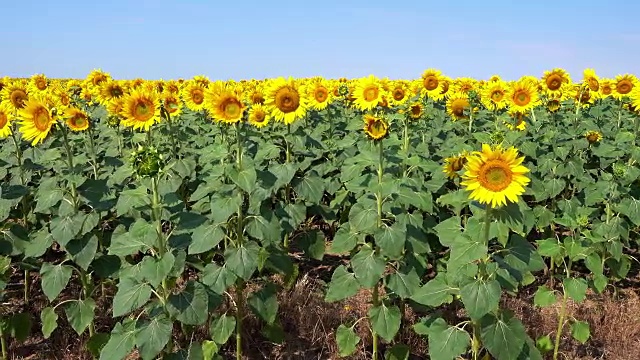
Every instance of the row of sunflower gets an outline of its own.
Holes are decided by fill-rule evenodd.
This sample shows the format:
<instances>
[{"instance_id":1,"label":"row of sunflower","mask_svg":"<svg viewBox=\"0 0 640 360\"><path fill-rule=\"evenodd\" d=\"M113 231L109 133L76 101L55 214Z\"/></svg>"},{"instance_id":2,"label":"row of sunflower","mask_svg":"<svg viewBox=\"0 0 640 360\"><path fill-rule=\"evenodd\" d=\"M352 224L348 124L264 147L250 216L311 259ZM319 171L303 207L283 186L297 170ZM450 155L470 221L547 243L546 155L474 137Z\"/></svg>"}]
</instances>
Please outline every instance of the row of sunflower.
<instances>
[{"instance_id":1,"label":"row of sunflower","mask_svg":"<svg viewBox=\"0 0 640 360\"><path fill-rule=\"evenodd\" d=\"M90 125L82 104L100 104L106 108L114 121L130 128L146 130L162 119L161 109L166 110L166 115L177 118L185 108L194 111L205 110L215 120L226 123L240 121L247 114L247 121L257 127L264 127L273 119L288 124L303 117L310 110L322 110L335 101L362 111L378 109L405 112L413 119L423 115L423 101L427 99L444 104L450 117L454 120L466 119L471 108L470 101L474 103L473 112L480 105L490 111L505 111L517 120L537 106L545 106L551 112L557 111L564 101L571 100L583 107L591 106L599 99L610 97L621 100L626 97L631 98L627 105L631 110L640 109L640 89L637 78L631 74L620 75L613 79L599 78L592 69L585 70L581 82L573 82L569 74L563 69L548 71L540 78L525 76L516 81L505 81L496 75L486 81L467 78L452 79L433 69L427 69L418 80L389 80L370 76L358 79L326 79L322 78L227 81L212 81L201 75L189 80L114 80L109 74L99 70L92 71L85 80L71 79L67 80L49 79L40 73L28 79L0 78L0 138L11 135L11 121L18 118L21 134L34 145L42 142L58 119L64 120L71 130L78 131L86 129ZM524 129L524 123L519 121L510 128Z\"/></svg>"}]
</instances>

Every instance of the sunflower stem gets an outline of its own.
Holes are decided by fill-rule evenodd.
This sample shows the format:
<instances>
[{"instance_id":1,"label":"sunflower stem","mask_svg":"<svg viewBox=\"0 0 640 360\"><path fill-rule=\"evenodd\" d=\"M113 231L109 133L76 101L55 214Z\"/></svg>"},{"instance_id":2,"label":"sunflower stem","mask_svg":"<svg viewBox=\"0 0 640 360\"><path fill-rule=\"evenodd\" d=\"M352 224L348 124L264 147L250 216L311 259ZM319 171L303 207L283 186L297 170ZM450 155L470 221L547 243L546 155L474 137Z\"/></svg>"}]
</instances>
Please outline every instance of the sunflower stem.
<instances>
[{"instance_id":1,"label":"sunflower stem","mask_svg":"<svg viewBox=\"0 0 640 360\"><path fill-rule=\"evenodd\" d=\"M287 135L284 140L285 142L285 163L288 164L291 162L291 157L292 157L290 144L288 140L291 136L291 125L287 123ZM290 203L291 187L288 182L285 186L285 203L288 204ZM289 233L285 233L283 244L285 250L289 250Z\"/></svg>"},{"instance_id":2,"label":"sunflower stem","mask_svg":"<svg viewBox=\"0 0 640 360\"><path fill-rule=\"evenodd\" d=\"M93 128L92 124L90 124L88 129L87 134L89 141L89 149L92 162L92 166L94 174L94 179L98 179L98 170L99 166L97 160L97 154L96 156L94 137Z\"/></svg>"},{"instance_id":3,"label":"sunflower stem","mask_svg":"<svg viewBox=\"0 0 640 360\"><path fill-rule=\"evenodd\" d=\"M175 130L172 123L171 116L167 110L163 107L161 107L161 111L167 121L169 127L170 137L174 158L178 158L178 146L176 142L175 135Z\"/></svg>"},{"instance_id":4,"label":"sunflower stem","mask_svg":"<svg viewBox=\"0 0 640 360\"><path fill-rule=\"evenodd\" d=\"M152 219L154 222L156 227L158 251L158 258L162 258L167 251L166 240L163 233L161 217L162 217L162 205L160 201L160 197L158 188L159 176L155 175L151 178L152 202ZM161 300L165 311L169 311L166 306L169 293L166 277L164 277L161 282Z\"/></svg>"},{"instance_id":5,"label":"sunflower stem","mask_svg":"<svg viewBox=\"0 0 640 360\"><path fill-rule=\"evenodd\" d=\"M372 347L373 345L372 358L373 360L377 360L378 358L378 348L379 338L377 333L372 327ZM372 301L373 307L378 307L379 305L379 300L378 283L376 283L373 290L372 297Z\"/></svg>"},{"instance_id":6,"label":"sunflower stem","mask_svg":"<svg viewBox=\"0 0 640 360\"><path fill-rule=\"evenodd\" d=\"M382 195L380 190L383 178L384 162L383 142L381 138L378 142L379 160L377 172L378 176L378 189L376 193L377 211L377 226L381 227L383 222L382 215ZM377 332L372 328L372 339L373 345L372 360L378 360L378 340L379 340ZM380 302L379 299L378 285L379 281L375 284L372 295L372 303L373 307L378 307Z\"/></svg>"},{"instance_id":7,"label":"sunflower stem","mask_svg":"<svg viewBox=\"0 0 640 360\"><path fill-rule=\"evenodd\" d=\"M16 132L12 129L11 133L12 139L16 149L16 158L18 163L21 183L21 185L28 189L26 185L26 179L25 175L23 159L23 155L21 147L16 135ZM27 225L28 217L28 200L26 195L21 198L23 217L23 221L25 226Z\"/></svg>"},{"instance_id":8,"label":"sunflower stem","mask_svg":"<svg viewBox=\"0 0 640 360\"><path fill-rule=\"evenodd\" d=\"M63 136L64 146L66 151L68 167L70 172L75 173L73 159L73 155L69 141L68 136L68 130L65 125L61 126ZM76 186L74 181L71 181L70 184L73 207L75 212L79 211L78 210L78 196Z\"/></svg>"},{"instance_id":9,"label":"sunflower stem","mask_svg":"<svg viewBox=\"0 0 640 360\"><path fill-rule=\"evenodd\" d=\"M244 283L241 279L236 288L236 350L236 360L242 360L242 322L244 315L244 297L243 293L244 287Z\"/></svg>"},{"instance_id":10,"label":"sunflower stem","mask_svg":"<svg viewBox=\"0 0 640 360\"><path fill-rule=\"evenodd\" d=\"M405 116L403 127L403 139L404 141L403 146L403 150L405 154L404 169L404 170L403 174L405 178L408 174L408 169L407 160L409 156L409 148L410 144L409 137L409 122L407 118Z\"/></svg>"},{"instance_id":11,"label":"sunflower stem","mask_svg":"<svg viewBox=\"0 0 640 360\"><path fill-rule=\"evenodd\" d=\"M562 288L563 290L563 297L560 310L559 317L555 339L553 356L553 360L557 360L558 358L559 346L566 315L566 307L568 298L568 294L563 284ZM570 275L570 270L572 263L569 259L568 265L566 269L566 273L567 279Z\"/></svg>"},{"instance_id":12,"label":"sunflower stem","mask_svg":"<svg viewBox=\"0 0 640 360\"><path fill-rule=\"evenodd\" d=\"M7 343L3 329L4 328L4 324L0 323L0 340L2 355L2 360L8 360L8 348ZM2 320L1 318L0 321Z\"/></svg>"},{"instance_id":13,"label":"sunflower stem","mask_svg":"<svg viewBox=\"0 0 640 360\"><path fill-rule=\"evenodd\" d=\"M244 280L240 278L236 286L236 357L237 360L242 360L242 323L244 316ZM236 246L241 247L243 244L243 221L244 190L240 189L243 200L238 206L237 212L236 235ZM235 123L237 143L236 165L238 171L242 171L242 164L243 142L241 127L241 120Z\"/></svg>"},{"instance_id":14,"label":"sunflower stem","mask_svg":"<svg viewBox=\"0 0 640 360\"><path fill-rule=\"evenodd\" d=\"M473 104L470 104L469 118L468 133L470 134L472 133L473 121Z\"/></svg>"}]
</instances>

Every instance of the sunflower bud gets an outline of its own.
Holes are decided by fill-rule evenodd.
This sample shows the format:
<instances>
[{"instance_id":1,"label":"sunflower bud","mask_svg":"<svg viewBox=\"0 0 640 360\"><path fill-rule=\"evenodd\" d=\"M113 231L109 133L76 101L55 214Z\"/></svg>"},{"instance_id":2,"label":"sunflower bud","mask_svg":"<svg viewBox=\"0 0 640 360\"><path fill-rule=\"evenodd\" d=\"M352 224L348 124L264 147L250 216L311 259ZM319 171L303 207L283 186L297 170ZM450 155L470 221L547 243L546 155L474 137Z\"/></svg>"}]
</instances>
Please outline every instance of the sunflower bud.
<instances>
[{"instance_id":1,"label":"sunflower bud","mask_svg":"<svg viewBox=\"0 0 640 360\"><path fill-rule=\"evenodd\" d=\"M497 130L490 134L490 138L492 143L497 144L499 144L503 142L504 140L504 132Z\"/></svg>"},{"instance_id":2,"label":"sunflower bud","mask_svg":"<svg viewBox=\"0 0 640 360\"><path fill-rule=\"evenodd\" d=\"M338 94L341 96L348 96L350 91L348 85L345 83L340 83L340 85L338 87Z\"/></svg>"},{"instance_id":3,"label":"sunflower bud","mask_svg":"<svg viewBox=\"0 0 640 360\"><path fill-rule=\"evenodd\" d=\"M115 128L119 126L120 122L120 118L117 116L110 115L109 117L108 115L108 125L113 128Z\"/></svg>"},{"instance_id":4,"label":"sunflower bud","mask_svg":"<svg viewBox=\"0 0 640 360\"><path fill-rule=\"evenodd\" d=\"M617 162L619 163L614 163L612 167L613 167L613 175L618 178L624 178L627 173L627 165L626 165L623 163Z\"/></svg>"},{"instance_id":5,"label":"sunflower bud","mask_svg":"<svg viewBox=\"0 0 640 360\"><path fill-rule=\"evenodd\" d=\"M139 146L138 150L133 152L131 155L130 160L134 169L134 173L139 177L152 177L157 175L165 165L163 157L158 151L158 150L152 147L145 147Z\"/></svg>"},{"instance_id":6,"label":"sunflower bud","mask_svg":"<svg viewBox=\"0 0 640 360\"><path fill-rule=\"evenodd\" d=\"M586 227L588 224L589 226L589 220L588 216L584 215L579 215L576 220L579 226L582 227Z\"/></svg>"}]
</instances>

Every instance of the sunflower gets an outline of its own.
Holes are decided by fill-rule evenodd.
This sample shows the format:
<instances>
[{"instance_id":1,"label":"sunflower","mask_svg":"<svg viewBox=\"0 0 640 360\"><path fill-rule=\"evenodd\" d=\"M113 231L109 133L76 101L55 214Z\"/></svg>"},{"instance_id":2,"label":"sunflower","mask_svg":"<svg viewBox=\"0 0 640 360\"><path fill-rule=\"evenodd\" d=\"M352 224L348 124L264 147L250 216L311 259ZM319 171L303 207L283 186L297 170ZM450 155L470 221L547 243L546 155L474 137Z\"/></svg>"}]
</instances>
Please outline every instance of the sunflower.
<instances>
[{"instance_id":1,"label":"sunflower","mask_svg":"<svg viewBox=\"0 0 640 360\"><path fill-rule=\"evenodd\" d=\"M441 71L436 69L426 69L421 76L422 80L422 85L421 94L429 98L433 98L434 99L438 98L442 91L444 85L443 82L443 77Z\"/></svg>"},{"instance_id":2,"label":"sunflower","mask_svg":"<svg viewBox=\"0 0 640 360\"><path fill-rule=\"evenodd\" d=\"M165 82L164 91L162 92L168 93L166 92L178 95L180 93L181 85L178 81L174 80L169 80Z\"/></svg>"},{"instance_id":3,"label":"sunflower","mask_svg":"<svg viewBox=\"0 0 640 360\"><path fill-rule=\"evenodd\" d=\"M121 112L122 120L122 125L129 127L133 127L134 130L141 129L148 131L154 124L160 120L160 101L158 97L155 93L138 90L133 90L123 98L123 107Z\"/></svg>"},{"instance_id":4,"label":"sunflower","mask_svg":"<svg viewBox=\"0 0 640 360\"><path fill-rule=\"evenodd\" d=\"M266 126L270 122L270 117L268 113L266 108L261 104L253 104L250 109L248 113L248 122L257 128L261 128Z\"/></svg>"},{"instance_id":5,"label":"sunflower","mask_svg":"<svg viewBox=\"0 0 640 360\"><path fill-rule=\"evenodd\" d=\"M502 78L498 75L493 75L489 78L488 82L498 82L503 81Z\"/></svg>"},{"instance_id":6,"label":"sunflower","mask_svg":"<svg viewBox=\"0 0 640 360\"><path fill-rule=\"evenodd\" d=\"M552 99L548 99L546 105L548 111L552 113L554 113L558 111L561 107L562 105L560 100L551 98Z\"/></svg>"},{"instance_id":7,"label":"sunflower","mask_svg":"<svg viewBox=\"0 0 640 360\"><path fill-rule=\"evenodd\" d=\"M401 105L405 103L409 100L410 96L410 90L409 85L406 81L398 80L389 85L389 93L388 97L389 99L389 103L393 106L397 106Z\"/></svg>"},{"instance_id":8,"label":"sunflower","mask_svg":"<svg viewBox=\"0 0 640 360\"><path fill-rule=\"evenodd\" d=\"M371 74L369 77L365 77L358 80L352 93L354 104L355 107L361 110L371 110L377 106L382 100L384 93L382 86L381 81Z\"/></svg>"},{"instance_id":9,"label":"sunflower","mask_svg":"<svg viewBox=\"0 0 640 360\"><path fill-rule=\"evenodd\" d=\"M448 98L452 93L450 89L452 83L452 79L444 76L440 79L442 86L440 92L431 96L428 96L431 98L435 101L439 101L443 99Z\"/></svg>"},{"instance_id":10,"label":"sunflower","mask_svg":"<svg viewBox=\"0 0 640 360\"><path fill-rule=\"evenodd\" d=\"M515 120L515 124L514 122L504 121L505 126L509 129L513 131L514 130L524 131L526 128L525 114L517 111L509 110L509 115Z\"/></svg>"},{"instance_id":11,"label":"sunflower","mask_svg":"<svg viewBox=\"0 0 640 360\"><path fill-rule=\"evenodd\" d=\"M5 103L0 103L0 138L5 138L12 134L11 126L11 122L13 117L14 110L8 102L3 102Z\"/></svg>"},{"instance_id":12,"label":"sunflower","mask_svg":"<svg viewBox=\"0 0 640 360\"><path fill-rule=\"evenodd\" d=\"M602 79L600 82L600 92L604 98L605 97L612 96L614 90L613 89L614 83L613 85L613 80L609 79Z\"/></svg>"},{"instance_id":13,"label":"sunflower","mask_svg":"<svg viewBox=\"0 0 640 360\"><path fill-rule=\"evenodd\" d=\"M66 123L71 130L77 132L86 130L89 126L89 119L87 114L83 111L77 108L68 108L65 112L64 116L66 120Z\"/></svg>"},{"instance_id":14,"label":"sunflower","mask_svg":"<svg viewBox=\"0 0 640 360\"><path fill-rule=\"evenodd\" d=\"M597 131L589 130L591 131L587 131L584 136L587 140L589 144L593 144L601 141L603 137L601 133Z\"/></svg>"},{"instance_id":15,"label":"sunflower","mask_svg":"<svg viewBox=\"0 0 640 360\"><path fill-rule=\"evenodd\" d=\"M550 71L545 71L543 76L541 80L543 87L543 92L548 95L556 97L560 95L562 100L568 98L569 94L567 93L570 89L571 81L570 75L563 69L559 68L556 68Z\"/></svg>"},{"instance_id":16,"label":"sunflower","mask_svg":"<svg viewBox=\"0 0 640 360\"><path fill-rule=\"evenodd\" d=\"M124 108L124 98L117 98L111 100L106 107L108 114L109 114L108 119L109 124L113 126L118 126L122 119L122 111Z\"/></svg>"},{"instance_id":17,"label":"sunflower","mask_svg":"<svg viewBox=\"0 0 640 360\"><path fill-rule=\"evenodd\" d=\"M449 115L454 121L468 118L468 114L466 112L470 111L470 106L468 96L466 93L461 92L457 92L452 94L447 100L446 105L446 110Z\"/></svg>"},{"instance_id":18,"label":"sunflower","mask_svg":"<svg viewBox=\"0 0 640 360\"><path fill-rule=\"evenodd\" d=\"M460 153L456 156L449 157L445 158L444 162L443 171L449 179L454 179L459 176L458 172L462 170L467 161L468 152L464 151L463 153Z\"/></svg>"},{"instance_id":19,"label":"sunflower","mask_svg":"<svg viewBox=\"0 0 640 360\"><path fill-rule=\"evenodd\" d=\"M115 98L119 98L124 96L126 92L121 82L113 80L108 80L101 83L97 88L98 89L96 98L101 104L106 105L110 101Z\"/></svg>"},{"instance_id":20,"label":"sunflower","mask_svg":"<svg viewBox=\"0 0 640 360\"><path fill-rule=\"evenodd\" d=\"M182 103L178 93L172 92L165 88L165 91L161 95L161 101L162 105L169 115L173 118L178 117L182 112Z\"/></svg>"},{"instance_id":21,"label":"sunflower","mask_svg":"<svg viewBox=\"0 0 640 360\"><path fill-rule=\"evenodd\" d=\"M309 105L312 109L319 110L325 109L333 100L333 92L330 85L328 81L327 81L322 78L315 78L308 82L304 87L304 92L306 93L309 100Z\"/></svg>"},{"instance_id":22,"label":"sunflower","mask_svg":"<svg viewBox=\"0 0 640 360\"><path fill-rule=\"evenodd\" d=\"M104 72L100 69L93 69L88 75L86 79L86 80L89 84L91 87L95 87L97 88L102 82L107 81L111 79L111 76L107 73Z\"/></svg>"},{"instance_id":23,"label":"sunflower","mask_svg":"<svg viewBox=\"0 0 640 360\"><path fill-rule=\"evenodd\" d=\"M286 80L282 77L273 80L266 91L265 105L273 117L278 121L284 122L286 124L290 124L306 115L308 105L306 96L301 91L299 84L292 78Z\"/></svg>"},{"instance_id":24,"label":"sunflower","mask_svg":"<svg viewBox=\"0 0 640 360\"><path fill-rule=\"evenodd\" d=\"M499 144L493 147L483 143L481 152L475 152L468 157L461 185L465 186L467 191L471 191L469 198L494 208L507 204L507 200L514 203L518 203L518 196L524 194L524 188L531 180L524 175L530 170L521 164L525 157L518 157L518 152L514 147L504 150Z\"/></svg>"},{"instance_id":25,"label":"sunflower","mask_svg":"<svg viewBox=\"0 0 640 360\"><path fill-rule=\"evenodd\" d=\"M621 100L624 96L628 96L637 85L639 80L633 75L629 74L624 75L620 75L616 76L615 81L613 88L613 95L616 99Z\"/></svg>"},{"instance_id":26,"label":"sunflower","mask_svg":"<svg viewBox=\"0 0 640 360\"><path fill-rule=\"evenodd\" d=\"M491 81L486 83L480 93L480 98L483 105L488 109L494 111L502 109L506 107L508 103L507 98L508 87L506 83L502 81Z\"/></svg>"},{"instance_id":27,"label":"sunflower","mask_svg":"<svg viewBox=\"0 0 640 360\"><path fill-rule=\"evenodd\" d=\"M475 79L466 77L461 78L457 78L452 82L451 87L451 91L454 93L467 93L472 90L476 90L479 82Z\"/></svg>"},{"instance_id":28,"label":"sunflower","mask_svg":"<svg viewBox=\"0 0 640 360\"><path fill-rule=\"evenodd\" d=\"M193 80L186 83L182 88L181 92L181 96L187 108L193 111L201 111L204 107L204 95L206 88L203 84Z\"/></svg>"},{"instance_id":29,"label":"sunflower","mask_svg":"<svg viewBox=\"0 0 640 360\"><path fill-rule=\"evenodd\" d=\"M600 81L598 76L596 75L595 70L591 69L585 69L583 73L583 83L588 86L589 90L592 92L598 92L600 89Z\"/></svg>"},{"instance_id":30,"label":"sunflower","mask_svg":"<svg viewBox=\"0 0 640 360\"><path fill-rule=\"evenodd\" d=\"M539 99L537 91L532 82L528 81L521 81L523 80L513 83L507 95L507 99L510 109L517 112L527 112L534 108L539 103Z\"/></svg>"},{"instance_id":31,"label":"sunflower","mask_svg":"<svg viewBox=\"0 0 640 360\"><path fill-rule=\"evenodd\" d=\"M218 121L231 124L240 121L244 114L245 106L242 101L242 97L234 85L219 83L213 83L205 92L205 108L214 119Z\"/></svg>"},{"instance_id":32,"label":"sunflower","mask_svg":"<svg viewBox=\"0 0 640 360\"><path fill-rule=\"evenodd\" d=\"M2 98L1 96L3 88L9 84L10 82L10 78L7 76L0 78L0 100L2 100Z\"/></svg>"},{"instance_id":33,"label":"sunflower","mask_svg":"<svg viewBox=\"0 0 640 360\"><path fill-rule=\"evenodd\" d=\"M265 99L263 86L259 85L254 85L250 90L246 92L249 104L264 104Z\"/></svg>"},{"instance_id":34,"label":"sunflower","mask_svg":"<svg viewBox=\"0 0 640 360\"><path fill-rule=\"evenodd\" d=\"M592 95L598 92L592 92L589 87L583 84L575 84L573 91L573 98L575 103L581 107L588 107L594 103L596 98L596 97Z\"/></svg>"},{"instance_id":35,"label":"sunflower","mask_svg":"<svg viewBox=\"0 0 640 360\"><path fill-rule=\"evenodd\" d=\"M424 113L424 108L423 104L419 101L416 101L410 104L407 112L409 117L410 118L414 120L421 118Z\"/></svg>"},{"instance_id":36,"label":"sunflower","mask_svg":"<svg viewBox=\"0 0 640 360\"><path fill-rule=\"evenodd\" d=\"M28 94L27 87L25 82L21 80L14 80L3 88L1 95L3 102L9 102L16 111L24 107L24 103L29 98Z\"/></svg>"},{"instance_id":37,"label":"sunflower","mask_svg":"<svg viewBox=\"0 0 640 360\"><path fill-rule=\"evenodd\" d=\"M369 114L365 114L363 118L364 122L364 130L367 136L368 136L373 140L378 140L384 138L388 134L388 130L389 126L386 120L380 117Z\"/></svg>"},{"instance_id":38,"label":"sunflower","mask_svg":"<svg viewBox=\"0 0 640 360\"><path fill-rule=\"evenodd\" d=\"M55 106L51 98L43 94L41 95L30 96L28 100L24 103L24 107L19 110L18 113L21 119L19 123L19 130L22 134L24 139L31 142L31 146L35 146L39 143L43 142L48 135L54 123L56 123L55 114Z\"/></svg>"},{"instance_id":39,"label":"sunflower","mask_svg":"<svg viewBox=\"0 0 640 360\"><path fill-rule=\"evenodd\" d=\"M35 92L48 90L47 89L49 85L49 82L45 75L43 74L36 74L31 77L29 82L28 87L29 92Z\"/></svg>"}]
</instances>

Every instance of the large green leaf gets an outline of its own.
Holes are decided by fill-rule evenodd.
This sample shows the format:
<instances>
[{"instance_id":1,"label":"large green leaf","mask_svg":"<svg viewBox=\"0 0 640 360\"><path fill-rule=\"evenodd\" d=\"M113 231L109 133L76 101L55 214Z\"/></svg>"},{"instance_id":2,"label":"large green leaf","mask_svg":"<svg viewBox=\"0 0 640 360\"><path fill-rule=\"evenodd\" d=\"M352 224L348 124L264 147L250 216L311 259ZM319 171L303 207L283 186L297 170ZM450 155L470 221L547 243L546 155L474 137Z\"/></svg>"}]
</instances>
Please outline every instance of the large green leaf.
<instances>
[{"instance_id":1,"label":"large green leaf","mask_svg":"<svg viewBox=\"0 0 640 360\"><path fill-rule=\"evenodd\" d=\"M43 263L40 271L41 279L41 286L44 293L50 301L53 301L67 285L71 277L73 269L72 266L60 264L55 265L46 262Z\"/></svg>"},{"instance_id":2,"label":"large green leaf","mask_svg":"<svg viewBox=\"0 0 640 360\"><path fill-rule=\"evenodd\" d=\"M92 298L88 298L88 299L72 301L66 305L64 309L69 323L79 336L81 335L94 319L96 303Z\"/></svg>"},{"instance_id":3,"label":"large green leaf","mask_svg":"<svg viewBox=\"0 0 640 360\"><path fill-rule=\"evenodd\" d=\"M236 326L236 318L233 316L229 316L224 314L216 318L212 319L209 329L209 333L212 340L221 345L226 343L234 331Z\"/></svg>"},{"instance_id":4,"label":"large green leaf","mask_svg":"<svg viewBox=\"0 0 640 360\"><path fill-rule=\"evenodd\" d=\"M131 319L127 319L120 323L116 324L112 331L108 341L101 350L99 360L121 360L123 359L132 352L135 346L135 340L137 332L135 320Z\"/></svg>"},{"instance_id":5,"label":"large green leaf","mask_svg":"<svg viewBox=\"0 0 640 360\"><path fill-rule=\"evenodd\" d=\"M336 331L336 342L338 346L340 356L345 357L350 355L354 353L361 338L355 333L352 327L348 327L342 324L341 324Z\"/></svg>"},{"instance_id":6,"label":"large green leaf","mask_svg":"<svg viewBox=\"0 0 640 360\"><path fill-rule=\"evenodd\" d=\"M258 260L260 252L260 246L251 240L238 247L230 247L225 252L226 266L238 276L245 280L249 280L254 272L258 267Z\"/></svg>"},{"instance_id":7,"label":"large green leaf","mask_svg":"<svg viewBox=\"0 0 640 360\"><path fill-rule=\"evenodd\" d=\"M167 316L161 313L158 313L148 319L141 319L137 321L136 326L135 343L141 357L145 360L153 360L164 348L169 341L170 340L173 328L173 323Z\"/></svg>"},{"instance_id":8,"label":"large green leaf","mask_svg":"<svg viewBox=\"0 0 640 360\"><path fill-rule=\"evenodd\" d=\"M339 265L334 271L325 296L325 301L329 302L333 302L353 296L358 292L360 286L353 273L349 273L344 265Z\"/></svg>"},{"instance_id":9,"label":"large green leaf","mask_svg":"<svg viewBox=\"0 0 640 360\"><path fill-rule=\"evenodd\" d=\"M130 277L120 278L118 289L113 299L113 316L116 317L125 315L145 305L151 296L152 289L147 283L138 281L138 279Z\"/></svg>"},{"instance_id":10,"label":"large green leaf","mask_svg":"<svg viewBox=\"0 0 640 360\"><path fill-rule=\"evenodd\" d=\"M207 319L208 307L208 295L204 286L200 282L189 281L184 289L179 294L173 294L169 297L168 304L169 311L177 320L186 325L200 325L205 323Z\"/></svg>"},{"instance_id":11,"label":"large green leaf","mask_svg":"<svg viewBox=\"0 0 640 360\"><path fill-rule=\"evenodd\" d=\"M482 318L480 323L481 327L481 332L480 337L485 348L498 360L508 360L517 359L524 347L527 337L524 327L521 322L510 313L505 311L498 316L492 315L488 315Z\"/></svg>"},{"instance_id":12,"label":"large green leaf","mask_svg":"<svg viewBox=\"0 0 640 360\"><path fill-rule=\"evenodd\" d=\"M368 316L374 331L387 341L391 342L399 330L401 322L401 315L400 310L396 305L388 306L384 304L377 306L371 307L368 312Z\"/></svg>"},{"instance_id":13,"label":"large green leaf","mask_svg":"<svg viewBox=\"0 0 640 360\"><path fill-rule=\"evenodd\" d=\"M365 288L372 288L380 281L385 269L385 260L369 246L363 246L360 251L351 258L351 266L359 283Z\"/></svg>"},{"instance_id":14,"label":"large green leaf","mask_svg":"<svg viewBox=\"0 0 640 360\"><path fill-rule=\"evenodd\" d=\"M501 294L501 290L500 283L496 280L486 280L478 279L475 281L467 284L461 288L460 293L462 301L471 318L476 320L479 319L488 313L498 308Z\"/></svg>"},{"instance_id":15,"label":"large green leaf","mask_svg":"<svg viewBox=\"0 0 640 360\"><path fill-rule=\"evenodd\" d=\"M444 319L439 318L431 323L428 334L429 352L430 358L433 360L452 360L465 353L470 345L471 341L469 334L465 331L459 328L453 326L449 326Z\"/></svg>"},{"instance_id":16,"label":"large green leaf","mask_svg":"<svg viewBox=\"0 0 640 360\"><path fill-rule=\"evenodd\" d=\"M258 291L253 293L248 299L247 302L250 308L257 316L268 324L273 324L276 319L278 308L277 290L273 283L269 283Z\"/></svg>"},{"instance_id":17,"label":"large green leaf","mask_svg":"<svg viewBox=\"0 0 640 360\"><path fill-rule=\"evenodd\" d=\"M438 274L437 276L415 291L415 293L411 296L411 300L423 305L434 307L437 307L445 303L451 303L453 299L453 294L457 289L448 285L444 274Z\"/></svg>"}]
</instances>

